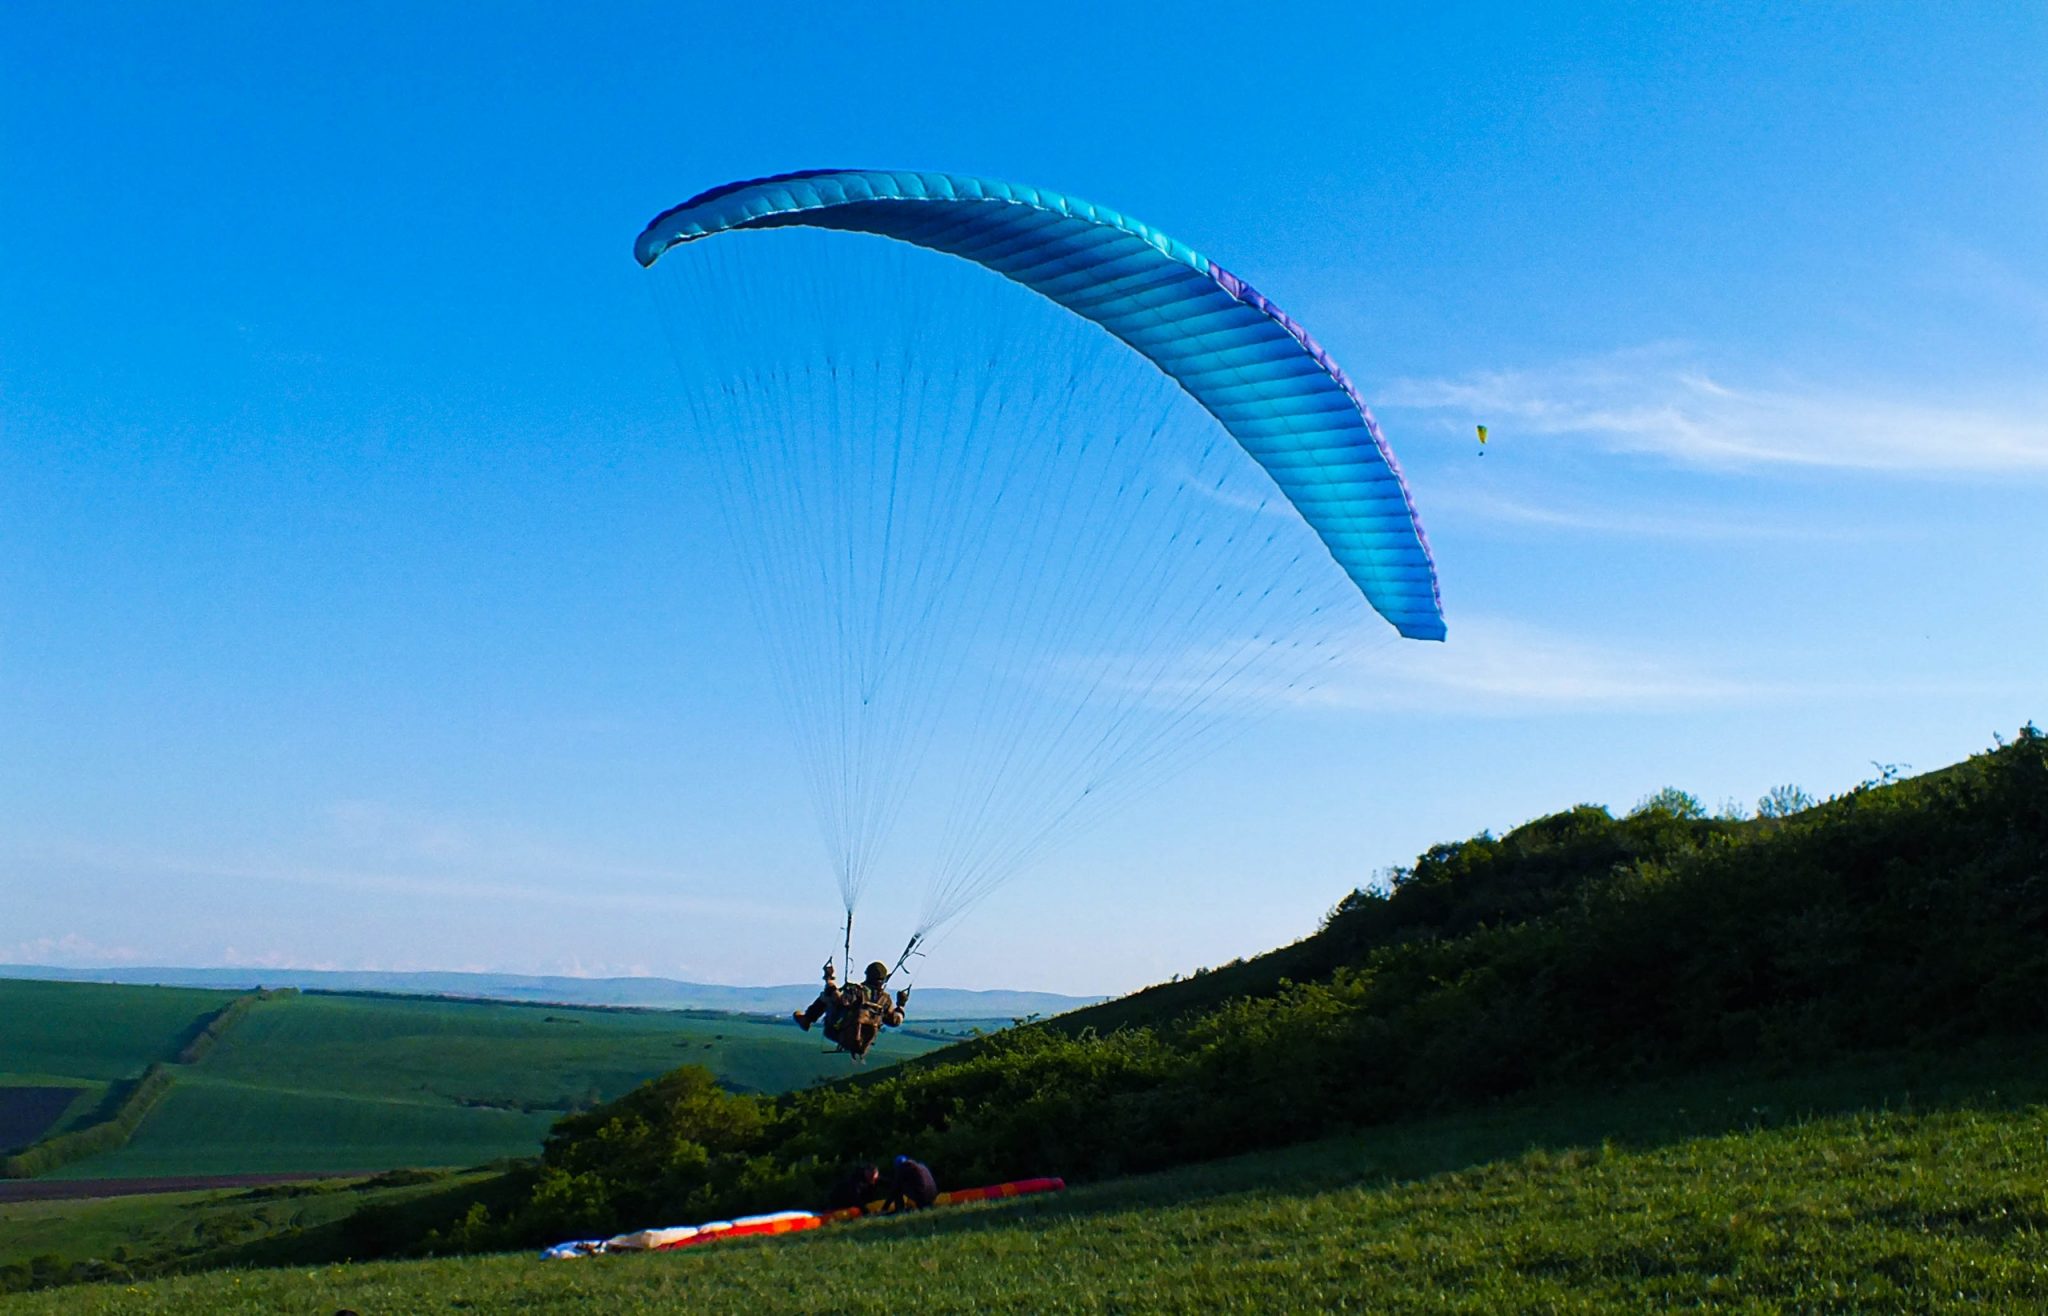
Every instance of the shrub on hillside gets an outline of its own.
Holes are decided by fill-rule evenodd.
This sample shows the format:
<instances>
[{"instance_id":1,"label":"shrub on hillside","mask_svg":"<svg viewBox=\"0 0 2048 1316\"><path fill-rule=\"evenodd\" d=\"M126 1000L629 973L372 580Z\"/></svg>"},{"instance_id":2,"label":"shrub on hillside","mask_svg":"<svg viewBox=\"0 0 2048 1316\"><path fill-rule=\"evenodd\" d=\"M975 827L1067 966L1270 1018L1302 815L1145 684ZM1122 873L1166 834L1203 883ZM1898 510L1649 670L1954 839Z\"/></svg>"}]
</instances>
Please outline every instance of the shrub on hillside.
<instances>
[{"instance_id":1,"label":"shrub on hillside","mask_svg":"<svg viewBox=\"0 0 2048 1316\"><path fill-rule=\"evenodd\" d=\"M175 1057L175 1063L186 1065L197 1063L212 1051L223 1035L243 1018L259 1003L283 995L296 995L295 989L263 989L237 996L226 1005L201 1021Z\"/></svg>"},{"instance_id":2,"label":"shrub on hillside","mask_svg":"<svg viewBox=\"0 0 2048 1316\"><path fill-rule=\"evenodd\" d=\"M848 1159L911 1152L959 1182L1045 1173L1084 1177L1148 1169L1316 1136L1338 1126L1503 1095L1543 1083L1601 1081L1730 1061L1790 1062L1831 1051L1960 1040L2048 1024L2048 742L2030 726L2015 743L1923 779L1867 786L1792 816L1739 824L1654 807L1620 819L1586 805L1509 832L1433 848L1383 892L1354 892L1315 937L1270 958L1326 966L1313 980L1261 982L1261 990L1217 1000L1213 980L1272 973L1257 961L1182 985L1200 1008L1100 1036L1070 1022L1021 1028L863 1079L766 1100L725 1094L703 1071L685 1070L558 1125L533 1194L494 1239L527 1241L815 1202L828 1176Z\"/></svg>"}]
</instances>

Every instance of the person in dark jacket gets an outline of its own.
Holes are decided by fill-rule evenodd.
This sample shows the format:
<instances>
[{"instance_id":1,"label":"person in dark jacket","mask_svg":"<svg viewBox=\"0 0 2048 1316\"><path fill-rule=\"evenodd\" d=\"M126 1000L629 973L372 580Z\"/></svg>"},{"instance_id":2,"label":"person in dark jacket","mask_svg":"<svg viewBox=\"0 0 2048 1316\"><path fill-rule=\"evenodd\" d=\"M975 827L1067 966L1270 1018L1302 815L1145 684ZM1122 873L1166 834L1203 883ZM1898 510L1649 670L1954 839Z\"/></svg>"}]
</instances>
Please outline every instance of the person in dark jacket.
<instances>
[{"instance_id":1,"label":"person in dark jacket","mask_svg":"<svg viewBox=\"0 0 2048 1316\"><path fill-rule=\"evenodd\" d=\"M879 1167L870 1162L862 1162L852 1167L833 1188L829 1200L829 1207L834 1210L863 1207L882 1196Z\"/></svg>"},{"instance_id":2,"label":"person in dark jacket","mask_svg":"<svg viewBox=\"0 0 2048 1316\"><path fill-rule=\"evenodd\" d=\"M901 1211L914 1208L921 1209L932 1206L938 1194L935 1180L928 1166L905 1155L898 1155L893 1164L885 1206L888 1211Z\"/></svg>"}]
</instances>

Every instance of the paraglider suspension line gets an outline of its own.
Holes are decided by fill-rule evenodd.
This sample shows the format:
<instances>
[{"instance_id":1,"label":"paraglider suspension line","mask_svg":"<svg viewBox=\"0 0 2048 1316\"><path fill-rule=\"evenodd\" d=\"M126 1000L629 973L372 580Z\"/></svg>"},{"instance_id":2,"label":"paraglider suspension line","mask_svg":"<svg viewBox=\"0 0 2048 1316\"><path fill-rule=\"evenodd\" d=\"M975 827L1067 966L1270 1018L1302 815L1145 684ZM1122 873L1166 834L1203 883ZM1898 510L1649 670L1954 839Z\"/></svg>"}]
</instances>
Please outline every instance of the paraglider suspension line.
<instances>
[{"instance_id":1,"label":"paraglider suspension line","mask_svg":"<svg viewBox=\"0 0 2048 1316\"><path fill-rule=\"evenodd\" d=\"M890 972L891 977L904 968L905 964L915 955L921 954L917 949L923 938L923 933L917 933L912 936Z\"/></svg>"}]
</instances>

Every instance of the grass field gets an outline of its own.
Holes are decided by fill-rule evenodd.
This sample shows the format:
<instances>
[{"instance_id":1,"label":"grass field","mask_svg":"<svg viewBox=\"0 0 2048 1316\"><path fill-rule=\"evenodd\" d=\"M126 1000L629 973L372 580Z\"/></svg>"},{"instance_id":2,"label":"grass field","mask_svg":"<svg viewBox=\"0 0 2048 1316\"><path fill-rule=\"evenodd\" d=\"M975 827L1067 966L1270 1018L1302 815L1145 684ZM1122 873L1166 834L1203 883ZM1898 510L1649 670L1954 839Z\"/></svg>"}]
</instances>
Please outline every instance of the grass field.
<instances>
[{"instance_id":1,"label":"grass field","mask_svg":"<svg viewBox=\"0 0 2048 1316\"><path fill-rule=\"evenodd\" d=\"M67 1130L96 1110L108 1083L136 1075L152 1062L173 1058L193 1026L233 999L235 993L200 989L126 987L0 979L0 1087L69 1087L73 1095L56 1118L37 1130L35 1136ZM0 1150L10 1149L21 1140L12 1127L0 1130ZM35 1103L20 1097L24 1108Z\"/></svg>"},{"instance_id":2,"label":"grass field","mask_svg":"<svg viewBox=\"0 0 2048 1316\"><path fill-rule=\"evenodd\" d=\"M223 1082L201 1072L181 1077L126 1146L59 1168L42 1179L129 1178L205 1174L366 1172L397 1166L465 1166L536 1150L557 1113L468 1108L445 1102L366 1094L340 1094ZM0 1245L8 1231L0 1222Z\"/></svg>"},{"instance_id":3,"label":"grass field","mask_svg":"<svg viewBox=\"0 0 2048 1316\"><path fill-rule=\"evenodd\" d=\"M101 1178L264 1172L370 1171L399 1166L459 1166L536 1151L548 1125L569 1109L619 1095L648 1078L687 1062L702 1063L735 1087L774 1092L847 1072L848 1062L787 1023L709 1014L584 1009L395 997L284 995L259 1003L196 1065L181 1067L169 1092L125 1146L62 1167L50 1177ZM105 1083L172 1055L196 1021L233 998L227 993L154 988L0 981L0 1055L23 1072L0 1081L83 1085L66 1118L91 1107ZM933 1049L933 1039L889 1036L878 1044L872 1064Z\"/></svg>"},{"instance_id":4,"label":"grass field","mask_svg":"<svg viewBox=\"0 0 2048 1316\"><path fill-rule=\"evenodd\" d=\"M171 1059L198 1023L235 997L233 992L191 989L153 988L136 989L103 985L0 980L0 1151L17 1150L42 1137L74 1128L97 1112L110 1082L136 1075L152 1062Z\"/></svg>"},{"instance_id":5,"label":"grass field","mask_svg":"<svg viewBox=\"0 0 2048 1316\"><path fill-rule=\"evenodd\" d=\"M846 1072L846 1058L827 1054L817 1041L787 1024L730 1016L594 1010L411 998L303 995L265 1004L228 1036L203 1067L212 1077L236 1083L365 1095L401 1094L452 1103L562 1109L597 1092L608 1096L686 1061L705 1064L734 1086L775 1092ZM876 1056L929 1049L891 1037Z\"/></svg>"},{"instance_id":6,"label":"grass field","mask_svg":"<svg viewBox=\"0 0 2048 1316\"><path fill-rule=\"evenodd\" d=\"M403 1174L365 1181L325 1182L241 1190L151 1194L95 1200L0 1203L0 1268L28 1264L40 1256L67 1265L91 1257L116 1267L186 1257L329 1224L365 1206L402 1202L472 1181L460 1175L433 1177Z\"/></svg>"},{"instance_id":7,"label":"grass field","mask_svg":"<svg viewBox=\"0 0 2048 1316\"><path fill-rule=\"evenodd\" d=\"M1617 1312L1676 1307L1725 1312L2038 1311L2048 1304L2048 1066L2020 1050L1958 1062L1909 1059L1798 1080L1725 1080L1503 1107L1479 1114L1413 1122L1279 1152L1076 1189L1060 1196L857 1224L767 1243L739 1243L676 1254L547 1263L525 1256L219 1273L139 1284L77 1287L0 1301L0 1313L445 1311L650 1312L673 1310L1011 1312L1168 1311Z\"/></svg>"}]
</instances>

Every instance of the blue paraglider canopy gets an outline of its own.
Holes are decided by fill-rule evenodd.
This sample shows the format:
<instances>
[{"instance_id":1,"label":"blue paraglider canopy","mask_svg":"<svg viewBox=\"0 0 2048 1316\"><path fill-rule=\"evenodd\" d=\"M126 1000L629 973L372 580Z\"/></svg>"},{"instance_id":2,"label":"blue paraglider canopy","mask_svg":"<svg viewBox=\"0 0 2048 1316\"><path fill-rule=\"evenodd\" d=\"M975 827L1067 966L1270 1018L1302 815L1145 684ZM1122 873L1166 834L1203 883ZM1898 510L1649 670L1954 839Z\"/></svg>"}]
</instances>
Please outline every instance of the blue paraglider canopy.
<instances>
[{"instance_id":1,"label":"blue paraglider canopy","mask_svg":"<svg viewBox=\"0 0 2048 1316\"><path fill-rule=\"evenodd\" d=\"M1181 385L1264 467L1376 610L1406 638L1442 640L1445 628L1433 560L1394 455L1350 380L1306 330L1239 278L1193 249L1131 218L1060 193L948 173L813 169L719 186L657 217L637 239L634 255L649 266L674 246L733 231L797 226L871 233L971 260L1049 298L1115 334Z\"/></svg>"},{"instance_id":2,"label":"blue paraglider canopy","mask_svg":"<svg viewBox=\"0 0 2048 1316\"><path fill-rule=\"evenodd\" d=\"M1215 260L1137 220L1064 194L957 174L813 169L717 186L658 216L637 239L636 259L654 270L691 417L689 454L725 519L850 919L871 876L908 852L929 890L911 947L1058 844L1272 706L1305 703L1376 644L1397 645L1367 606L1408 639L1444 639L1435 565L1394 455L1352 382L1304 327Z\"/></svg>"}]
</instances>

